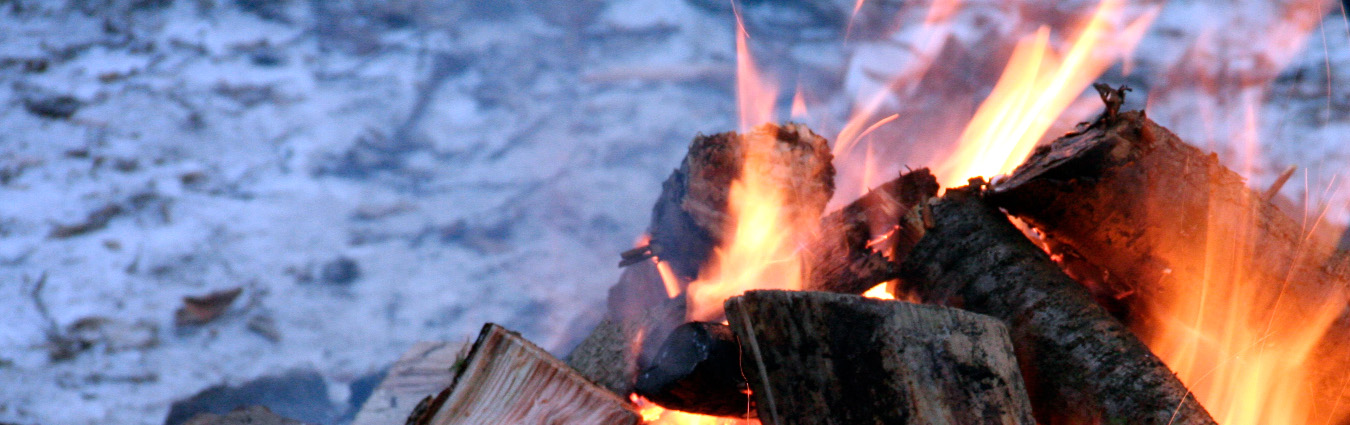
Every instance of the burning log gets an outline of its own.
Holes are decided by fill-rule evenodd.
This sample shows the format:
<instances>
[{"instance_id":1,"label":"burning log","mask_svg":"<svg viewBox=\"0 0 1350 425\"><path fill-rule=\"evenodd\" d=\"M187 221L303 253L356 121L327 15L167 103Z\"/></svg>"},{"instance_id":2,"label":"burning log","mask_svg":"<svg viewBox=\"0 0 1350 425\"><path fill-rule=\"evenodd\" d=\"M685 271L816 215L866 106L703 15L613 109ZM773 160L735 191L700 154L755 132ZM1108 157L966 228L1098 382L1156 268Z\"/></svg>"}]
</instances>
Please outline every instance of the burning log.
<instances>
[{"instance_id":1,"label":"burning log","mask_svg":"<svg viewBox=\"0 0 1350 425\"><path fill-rule=\"evenodd\" d=\"M637 424L638 416L625 400L594 384L543 350L516 334L490 322L484 328L465 360L460 364L452 384L431 402L427 410L433 413L429 425L504 423Z\"/></svg>"},{"instance_id":2,"label":"burning log","mask_svg":"<svg viewBox=\"0 0 1350 425\"><path fill-rule=\"evenodd\" d=\"M1137 110L1103 117L1085 130L1067 135L1037 151L1007 179L997 184L989 192L990 201L1040 230L1053 250L1084 262L1074 269L1087 284L1104 289L1110 297L1132 296L1131 306L1148 308L1166 295L1163 279L1196 284L1205 280L1207 264L1203 249L1213 241L1239 245L1232 259L1245 263L1224 265L1231 270L1240 268L1248 280L1268 283L1261 285L1278 291L1285 282L1304 282L1304 287L1291 288L1321 295L1326 288L1343 285L1350 277L1346 269L1323 264L1334 250L1334 242L1307 235L1303 225L1247 186L1241 176L1220 164L1217 157L1190 146Z\"/></svg>"},{"instance_id":3,"label":"burning log","mask_svg":"<svg viewBox=\"0 0 1350 425\"><path fill-rule=\"evenodd\" d=\"M740 349L729 326L718 323L690 322L675 328L666 339L650 363L638 377L635 391L649 400L670 409L716 416L744 416L750 405L746 383L740 371Z\"/></svg>"},{"instance_id":4,"label":"burning log","mask_svg":"<svg viewBox=\"0 0 1350 425\"><path fill-rule=\"evenodd\" d=\"M731 222L727 209L732 182L740 177L748 143L770 140L774 143L773 158L769 158L770 169L757 171L770 176L785 192L784 206L788 221L816 220L833 194L835 172L828 142L803 125L790 123L782 126L766 124L744 135L729 132L708 136L699 135L693 140L682 163L663 184L662 192L653 210L649 233L651 237L649 245L625 252L621 267L655 256L670 264L675 273L689 279L696 277L723 236L731 234Z\"/></svg>"},{"instance_id":5,"label":"burning log","mask_svg":"<svg viewBox=\"0 0 1350 425\"><path fill-rule=\"evenodd\" d=\"M878 423L896 424L961 423L1033 424L1030 409L1005 326L993 318L954 309L823 292L753 291L727 300L726 309L732 328L741 341L746 375L752 387L760 419L767 424L837 424Z\"/></svg>"},{"instance_id":6,"label":"burning log","mask_svg":"<svg viewBox=\"0 0 1350 425\"><path fill-rule=\"evenodd\" d=\"M624 396L633 389L638 353L633 352L635 339L641 330L649 358L673 326L683 322L682 317L663 323L684 300L670 301L651 257L656 257L669 265L682 283L693 279L708 260L721 235L729 233L725 206L731 182L740 174L744 139L732 132L710 136L700 136L694 139L682 164L663 185L663 190L653 210L648 244L623 253L620 265L627 268L611 291L607 319L568 356L568 363L595 381ZM905 174L881 186L840 210L820 219L819 231L812 235L803 251L810 268L806 288L859 294L873 286L896 277L899 267L871 246L873 236L895 228L899 218L921 199L936 194L937 182L925 168ZM772 135L785 155L772 161L780 166L770 171L790 195L785 198L792 221L818 216L833 192L833 170L826 141L799 124L780 126L765 125L753 134Z\"/></svg>"},{"instance_id":7,"label":"burning log","mask_svg":"<svg viewBox=\"0 0 1350 425\"><path fill-rule=\"evenodd\" d=\"M925 199L936 196L939 186L935 178L927 168L909 172L872 190L867 194L821 220L818 234L806 247L806 264L810 266L805 289L854 294L859 294L876 285L898 277L898 265L881 253L890 251L889 246L905 236L893 232L902 217ZM887 235L880 246L871 246L875 235Z\"/></svg>"},{"instance_id":8,"label":"burning log","mask_svg":"<svg viewBox=\"0 0 1350 425\"><path fill-rule=\"evenodd\" d=\"M948 190L942 199L930 203L933 223L902 263L901 291L916 295L926 302L953 306L999 318L1009 326L1038 422L1056 424L1120 423L1141 424L1212 424L1216 423L1177 377L1133 334L1095 302L1085 288L1065 274L1046 253L1028 240L1002 212L983 201L981 188L977 185Z\"/></svg>"},{"instance_id":9,"label":"burning log","mask_svg":"<svg viewBox=\"0 0 1350 425\"><path fill-rule=\"evenodd\" d=\"M1222 308L1212 300L1224 300L1247 310L1253 326L1271 327L1270 323L1287 323L1261 338L1262 344L1295 345L1279 339L1321 326L1327 329L1310 358L1308 370L1317 370L1318 405L1339 407L1325 411L1332 418L1350 418L1350 395L1341 390L1350 379L1344 354L1350 347L1350 316L1346 312L1345 286L1350 280L1350 257L1335 254L1336 239L1316 232L1272 202L1273 195L1292 172L1287 171L1264 193L1250 189L1239 174L1219 163L1217 156L1188 145L1171 132L1148 119L1142 111L1114 113L1125 92L1099 87L1109 111L1089 126L1038 150L1021 166L989 192L990 201L1033 226L1076 279L1093 288L1100 300L1114 304L1120 316L1130 318L1132 327L1145 334L1164 329L1164 317L1177 309L1178 302L1204 311L1183 313L1190 317ZM1201 297L1197 288L1214 288Z\"/></svg>"}]
</instances>

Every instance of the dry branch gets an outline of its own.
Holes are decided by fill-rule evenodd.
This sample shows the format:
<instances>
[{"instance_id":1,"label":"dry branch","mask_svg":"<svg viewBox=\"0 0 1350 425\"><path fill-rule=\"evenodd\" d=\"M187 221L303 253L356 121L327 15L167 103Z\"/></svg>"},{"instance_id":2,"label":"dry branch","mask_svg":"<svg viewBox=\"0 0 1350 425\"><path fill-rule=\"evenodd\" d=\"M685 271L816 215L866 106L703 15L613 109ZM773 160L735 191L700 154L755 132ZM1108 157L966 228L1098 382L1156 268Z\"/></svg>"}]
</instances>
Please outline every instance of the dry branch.
<instances>
[{"instance_id":1,"label":"dry branch","mask_svg":"<svg viewBox=\"0 0 1350 425\"><path fill-rule=\"evenodd\" d=\"M727 301L726 310L732 327L741 342L745 373L752 387L761 421L767 424L1033 424L1030 408L1005 326L996 319L954 309L822 292L776 291L752 291Z\"/></svg>"},{"instance_id":2,"label":"dry branch","mask_svg":"<svg viewBox=\"0 0 1350 425\"><path fill-rule=\"evenodd\" d=\"M979 186L949 189L942 199L931 203L933 224L903 262L901 291L917 295L923 302L950 305L999 318L1009 326L1038 421L1050 424L1215 424L1213 420L1171 371L1133 334L1092 300L1087 290L1061 271L1045 252L1030 242L1000 211L982 200Z\"/></svg>"}]
</instances>

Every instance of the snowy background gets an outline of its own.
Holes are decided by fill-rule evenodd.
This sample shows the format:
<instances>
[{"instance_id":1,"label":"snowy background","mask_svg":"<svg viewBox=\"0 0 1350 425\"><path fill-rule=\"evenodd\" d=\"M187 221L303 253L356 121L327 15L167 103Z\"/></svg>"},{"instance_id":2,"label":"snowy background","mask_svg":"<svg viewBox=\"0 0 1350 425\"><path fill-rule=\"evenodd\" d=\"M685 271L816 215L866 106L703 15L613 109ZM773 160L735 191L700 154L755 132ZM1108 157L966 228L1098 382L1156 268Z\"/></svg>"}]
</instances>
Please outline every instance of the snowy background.
<instances>
[{"instance_id":1,"label":"snowy background","mask_svg":"<svg viewBox=\"0 0 1350 425\"><path fill-rule=\"evenodd\" d=\"M266 376L317 376L322 400L305 420L334 423L396 357L417 340L468 340L487 321L499 322L561 355L602 315L605 291L618 276L617 255L641 235L660 185L694 134L733 130L735 125L735 21L730 4L713 0L525 0L484 2L447 0L0 0L0 416L0 422L26 424L163 424L172 404L214 385L236 386ZM1262 188L1290 164L1300 171L1283 193L1299 204L1328 207L1332 222L1346 222L1349 194L1334 177L1350 162L1350 93L1350 34L1339 2L1175 1L1164 6L1128 66L1115 66L1102 80L1133 85L1133 106L1244 171ZM1015 39L1046 23L1062 33L1093 3L966 1L933 44L920 28L927 2L872 1L848 28L853 0L746 1L740 6L757 60L781 83L784 110L799 86L814 111L804 120L831 139L851 109L882 86L895 91L877 116L897 112L909 117L875 134L882 172L932 162L955 130L926 114L967 118L995 81ZM183 298L242 287L242 293L220 317L203 324L175 323ZM1083 102L1077 116L1091 114L1097 105ZM1150 6L1131 4L1134 15Z\"/></svg>"}]
</instances>

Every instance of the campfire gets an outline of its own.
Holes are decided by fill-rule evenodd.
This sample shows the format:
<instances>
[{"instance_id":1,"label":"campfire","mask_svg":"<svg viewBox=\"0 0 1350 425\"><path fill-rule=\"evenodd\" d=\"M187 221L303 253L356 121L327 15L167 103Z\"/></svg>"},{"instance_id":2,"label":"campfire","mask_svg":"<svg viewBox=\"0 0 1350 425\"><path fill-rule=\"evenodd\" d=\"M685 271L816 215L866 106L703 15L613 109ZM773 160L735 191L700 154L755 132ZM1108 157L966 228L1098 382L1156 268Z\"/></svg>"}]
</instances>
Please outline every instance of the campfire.
<instances>
[{"instance_id":1,"label":"campfire","mask_svg":"<svg viewBox=\"0 0 1350 425\"><path fill-rule=\"evenodd\" d=\"M1350 381L1345 365L1350 333L1345 283L1350 281L1350 264L1324 233L1320 220L1306 220L1276 196L1292 170L1271 187L1250 188L1241 174L1220 164L1216 155L1188 144L1140 110L1124 110L1129 87L1091 83L1136 45L1157 9L1123 21L1120 1L1105 0L1063 48L1054 48L1045 27L1017 43L998 83L969 122L946 159L885 177L875 171L878 160L861 142L898 116L875 117L866 107L830 138L800 123L779 121L778 86L768 80L751 59L747 33L737 26L739 130L693 137L686 155L661 188L646 235L618 257L623 274L610 291L607 316L565 360L557 359L509 331L492 324L456 359L450 378L409 412L408 423L594 423L707 424L719 423L1292 424L1345 422L1350 407L1336 404ZM1046 133L1090 86L1101 99L1093 115L1046 144ZM800 92L791 107L793 115L807 114Z\"/></svg>"}]
</instances>

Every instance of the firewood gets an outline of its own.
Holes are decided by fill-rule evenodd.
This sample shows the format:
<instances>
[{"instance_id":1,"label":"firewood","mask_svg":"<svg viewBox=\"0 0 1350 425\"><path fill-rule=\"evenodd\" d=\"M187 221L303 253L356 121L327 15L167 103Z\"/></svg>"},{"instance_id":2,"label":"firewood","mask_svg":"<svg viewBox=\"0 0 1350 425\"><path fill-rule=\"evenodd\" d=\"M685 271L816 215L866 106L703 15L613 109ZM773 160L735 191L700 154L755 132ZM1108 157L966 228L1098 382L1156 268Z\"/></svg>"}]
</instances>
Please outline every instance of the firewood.
<instances>
[{"instance_id":1,"label":"firewood","mask_svg":"<svg viewBox=\"0 0 1350 425\"><path fill-rule=\"evenodd\" d=\"M588 380L562 362L520 336L490 322L485 326L454 379L430 423L434 425L506 423L634 424L638 422L638 415L625 400Z\"/></svg>"},{"instance_id":2,"label":"firewood","mask_svg":"<svg viewBox=\"0 0 1350 425\"><path fill-rule=\"evenodd\" d=\"M452 366L466 354L467 342L457 343L439 341L437 342L419 342L415 344L398 359L378 386L357 412L351 425L377 425L402 423L421 398L435 394L448 386L453 379Z\"/></svg>"},{"instance_id":3,"label":"firewood","mask_svg":"<svg viewBox=\"0 0 1350 425\"><path fill-rule=\"evenodd\" d=\"M1175 375L1133 334L1094 301L1086 289L1064 273L1047 254L1025 237L1000 210L984 202L979 184L948 190L941 199L930 202L932 224L902 263L901 283L896 291L915 295L925 302L953 306L999 318L1008 325L1038 422L1055 424L1121 423L1136 424L1212 424L1216 423Z\"/></svg>"},{"instance_id":4,"label":"firewood","mask_svg":"<svg viewBox=\"0 0 1350 425\"><path fill-rule=\"evenodd\" d=\"M1216 156L1189 145L1139 111L1104 116L1082 131L1069 134L1038 150L1006 180L995 185L988 195L991 201L1034 227L1077 279L1093 288L1100 300L1115 304L1117 312L1142 333L1158 327L1156 311L1178 297L1174 291L1209 282L1237 282L1257 289L1247 308L1291 316L1296 324L1333 301L1345 306L1344 287L1350 280L1349 257L1335 255L1336 236L1318 233L1271 201L1281 182L1262 193L1250 188L1239 174L1221 164ZM1340 390L1350 375L1342 372L1345 351L1350 349L1350 316L1342 313L1312 357L1322 383L1315 384L1328 399L1319 401L1334 418L1350 417L1350 394ZM1279 178L1280 182L1292 173L1286 170Z\"/></svg>"},{"instance_id":5,"label":"firewood","mask_svg":"<svg viewBox=\"0 0 1350 425\"><path fill-rule=\"evenodd\" d=\"M760 420L767 424L849 424L872 423L901 424L1033 424L1030 407L1005 326L994 318L949 308L864 298L860 296L820 292L784 291L751 291L727 301L726 309L732 328L741 342L745 373L753 391Z\"/></svg>"},{"instance_id":6,"label":"firewood","mask_svg":"<svg viewBox=\"0 0 1350 425\"><path fill-rule=\"evenodd\" d=\"M809 268L804 289L855 294L859 294L876 285L898 277L898 265L881 253L892 251L888 247L903 236L894 233L900 218L923 200L935 196L939 187L935 178L928 169L924 168L906 173L880 186L841 209L828 215L821 220L819 231L805 247L805 262ZM884 235L876 246L871 245L877 235Z\"/></svg>"},{"instance_id":7,"label":"firewood","mask_svg":"<svg viewBox=\"0 0 1350 425\"><path fill-rule=\"evenodd\" d=\"M774 142L769 169L758 170L773 179L785 192L784 210L788 223L817 220L834 191L834 169L828 142L803 125L789 123L783 125L765 124L744 135L728 132L709 136L699 135L693 140L682 163L663 184L662 193L653 209L649 233L651 237L649 246L625 253L622 265L632 264L654 255L669 263L677 274L690 279L695 278L723 236L730 234L729 227L734 225L727 211L728 196L732 181L740 177L747 143Z\"/></svg>"},{"instance_id":8,"label":"firewood","mask_svg":"<svg viewBox=\"0 0 1350 425\"><path fill-rule=\"evenodd\" d=\"M1168 296L1163 279L1197 284L1206 278L1206 247L1217 241L1232 246L1229 270L1242 270L1245 279L1279 292L1290 281L1295 295L1323 298L1328 288L1341 286L1350 278L1347 269L1326 264L1334 249L1334 241L1306 233L1304 225L1248 187L1241 176L1220 164L1216 156L1190 146L1137 110L1102 119L1082 131L1068 135L1037 151L1007 179L993 186L988 199L1042 232L1053 250L1065 252L1087 263L1074 269L1087 284L1108 292L1103 295L1125 298L1132 308L1147 309Z\"/></svg>"},{"instance_id":9,"label":"firewood","mask_svg":"<svg viewBox=\"0 0 1350 425\"><path fill-rule=\"evenodd\" d=\"M740 369L739 347L730 328L725 324L704 322L690 322L675 328L665 340L651 361L643 368L635 386L636 393L666 408L714 416L744 416L751 405L748 395L747 386Z\"/></svg>"}]
</instances>

